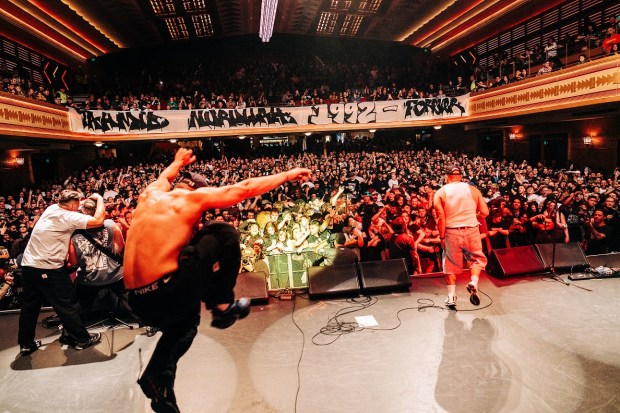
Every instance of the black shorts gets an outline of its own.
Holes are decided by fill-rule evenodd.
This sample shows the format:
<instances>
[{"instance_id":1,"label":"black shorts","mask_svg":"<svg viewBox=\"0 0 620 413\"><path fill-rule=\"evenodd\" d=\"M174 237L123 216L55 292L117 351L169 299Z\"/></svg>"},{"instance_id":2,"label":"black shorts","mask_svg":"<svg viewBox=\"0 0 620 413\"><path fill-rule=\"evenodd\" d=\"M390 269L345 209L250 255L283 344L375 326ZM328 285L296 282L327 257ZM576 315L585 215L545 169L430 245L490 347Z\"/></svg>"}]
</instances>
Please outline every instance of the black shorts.
<instances>
[{"instance_id":1,"label":"black shorts","mask_svg":"<svg viewBox=\"0 0 620 413\"><path fill-rule=\"evenodd\" d=\"M199 319L201 301L205 302L208 310L221 303L231 303L234 299L234 289L241 262L239 233L228 223L210 222L194 236L187 247L183 249L179 255L179 270L165 276L147 286L129 291L129 304L146 325L163 327L185 320Z\"/></svg>"}]
</instances>

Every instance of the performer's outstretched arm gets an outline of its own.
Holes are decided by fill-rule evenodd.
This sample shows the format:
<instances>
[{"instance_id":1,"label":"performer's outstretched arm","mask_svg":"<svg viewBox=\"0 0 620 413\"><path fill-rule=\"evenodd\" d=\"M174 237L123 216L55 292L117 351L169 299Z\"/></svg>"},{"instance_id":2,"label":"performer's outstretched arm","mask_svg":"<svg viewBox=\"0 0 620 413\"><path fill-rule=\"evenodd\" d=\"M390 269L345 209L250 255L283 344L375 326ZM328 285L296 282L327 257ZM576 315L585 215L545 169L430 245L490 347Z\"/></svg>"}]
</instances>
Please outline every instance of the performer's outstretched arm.
<instances>
[{"instance_id":1,"label":"performer's outstretched arm","mask_svg":"<svg viewBox=\"0 0 620 413\"><path fill-rule=\"evenodd\" d=\"M273 189L288 181L304 180L309 178L311 174L311 170L303 168L296 168L291 170L273 175L251 178L247 179L236 184L222 187L206 187L200 188L186 195L187 201L198 203L202 210L214 208L224 208L229 207L248 198L260 195Z\"/></svg>"}]
</instances>

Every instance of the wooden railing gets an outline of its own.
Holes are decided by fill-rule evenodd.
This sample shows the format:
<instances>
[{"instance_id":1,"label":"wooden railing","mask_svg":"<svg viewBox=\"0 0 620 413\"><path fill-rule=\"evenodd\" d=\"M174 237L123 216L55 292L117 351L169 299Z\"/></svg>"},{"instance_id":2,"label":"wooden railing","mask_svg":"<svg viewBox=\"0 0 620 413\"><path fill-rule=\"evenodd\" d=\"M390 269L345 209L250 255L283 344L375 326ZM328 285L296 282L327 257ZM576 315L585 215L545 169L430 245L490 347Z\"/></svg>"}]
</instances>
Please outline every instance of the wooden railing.
<instances>
[{"instance_id":1,"label":"wooden railing","mask_svg":"<svg viewBox=\"0 0 620 413\"><path fill-rule=\"evenodd\" d=\"M517 82L483 91L470 96L468 115L449 118L437 118L421 121L396 121L371 124L373 128L398 128L418 126L424 127L441 124L460 124L473 121L551 111L567 108L587 106L620 101L620 55L613 55L580 65L575 65L547 74L533 77ZM103 139L112 141L147 140L157 140L173 138L200 138L212 136L227 136L261 134L288 134L308 132L327 133L335 131L346 131L367 130L370 124L288 125L284 127L272 127L261 130L246 128L236 128L234 132L225 129L214 131L189 131L180 137L179 133L154 135L142 134L123 135L119 134L95 134L71 131L71 122L82 122L80 115L64 108L0 92L0 136L18 136L92 142Z\"/></svg>"}]
</instances>

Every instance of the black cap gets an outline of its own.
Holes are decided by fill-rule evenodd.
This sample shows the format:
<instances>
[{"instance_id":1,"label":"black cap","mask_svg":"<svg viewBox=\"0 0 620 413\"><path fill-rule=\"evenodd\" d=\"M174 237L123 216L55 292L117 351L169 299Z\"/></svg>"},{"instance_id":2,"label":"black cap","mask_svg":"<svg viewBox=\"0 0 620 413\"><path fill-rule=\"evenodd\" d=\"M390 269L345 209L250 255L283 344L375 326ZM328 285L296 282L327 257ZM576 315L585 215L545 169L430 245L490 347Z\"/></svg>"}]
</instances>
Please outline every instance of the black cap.
<instances>
[{"instance_id":1,"label":"black cap","mask_svg":"<svg viewBox=\"0 0 620 413\"><path fill-rule=\"evenodd\" d=\"M183 177L180 182L185 184L195 189L203 187L207 187L208 185L207 181L200 175L196 173L184 172Z\"/></svg>"},{"instance_id":2,"label":"black cap","mask_svg":"<svg viewBox=\"0 0 620 413\"><path fill-rule=\"evenodd\" d=\"M459 166L454 164L450 164L452 165L447 165L449 166L445 168L445 174L449 175L453 175L462 174L461 170Z\"/></svg>"},{"instance_id":3,"label":"black cap","mask_svg":"<svg viewBox=\"0 0 620 413\"><path fill-rule=\"evenodd\" d=\"M341 245L345 244L346 240L344 233L340 232L338 233L336 233L334 237L334 243Z\"/></svg>"}]
</instances>

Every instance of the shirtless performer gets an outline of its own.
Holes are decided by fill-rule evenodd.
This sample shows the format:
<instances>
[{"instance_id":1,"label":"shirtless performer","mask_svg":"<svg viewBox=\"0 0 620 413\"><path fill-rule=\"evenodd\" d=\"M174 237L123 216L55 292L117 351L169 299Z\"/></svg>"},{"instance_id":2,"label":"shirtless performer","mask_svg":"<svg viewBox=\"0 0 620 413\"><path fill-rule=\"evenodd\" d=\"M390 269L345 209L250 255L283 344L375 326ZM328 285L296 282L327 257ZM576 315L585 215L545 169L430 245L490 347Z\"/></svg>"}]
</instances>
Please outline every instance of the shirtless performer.
<instances>
[{"instance_id":1,"label":"shirtless performer","mask_svg":"<svg viewBox=\"0 0 620 413\"><path fill-rule=\"evenodd\" d=\"M129 292L130 305L147 325L161 328L162 334L150 361L138 382L145 395L151 399L151 406L155 412L178 412L173 388L178 359L189 349L196 334L200 318L200 301L204 301L207 309L212 310L212 327L225 329L250 313L250 302L246 297L235 301L233 291L240 266L241 257L238 231L226 223L215 222L207 224L199 232L197 226L205 210L229 207L243 200L268 192L287 181L308 179L311 173L309 169L298 168L273 175L248 179L233 185L222 187L208 187L205 179L199 175L186 172L171 191L171 185L183 167L196 161L191 150L180 148L173 162L141 193L127 237L124 259L124 283Z\"/></svg>"}]
</instances>

